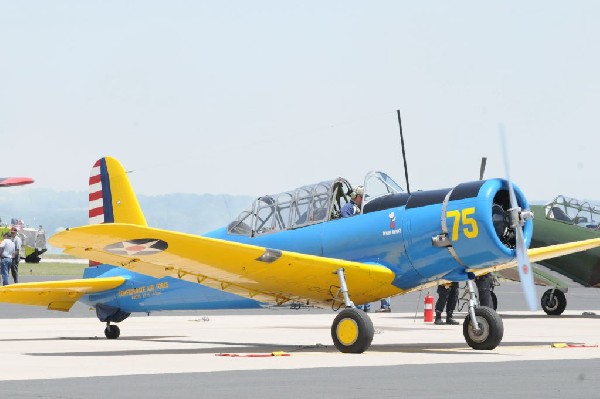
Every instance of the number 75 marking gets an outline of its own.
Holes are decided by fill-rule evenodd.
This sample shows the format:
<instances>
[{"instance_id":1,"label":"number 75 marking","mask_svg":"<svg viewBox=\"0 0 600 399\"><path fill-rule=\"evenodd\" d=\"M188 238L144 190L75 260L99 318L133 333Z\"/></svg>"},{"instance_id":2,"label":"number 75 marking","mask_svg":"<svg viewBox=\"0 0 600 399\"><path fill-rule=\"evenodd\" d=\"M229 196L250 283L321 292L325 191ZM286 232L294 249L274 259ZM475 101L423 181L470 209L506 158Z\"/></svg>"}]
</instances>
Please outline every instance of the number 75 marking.
<instances>
[{"instance_id":1,"label":"number 75 marking","mask_svg":"<svg viewBox=\"0 0 600 399\"><path fill-rule=\"evenodd\" d=\"M476 212L474 207L469 208L465 208L461 210L453 210L447 212L447 218L454 218L451 239L453 241L457 241L459 237L459 229L462 221L462 230L466 238L476 238L478 235L478 227L477 222L472 215Z\"/></svg>"}]
</instances>

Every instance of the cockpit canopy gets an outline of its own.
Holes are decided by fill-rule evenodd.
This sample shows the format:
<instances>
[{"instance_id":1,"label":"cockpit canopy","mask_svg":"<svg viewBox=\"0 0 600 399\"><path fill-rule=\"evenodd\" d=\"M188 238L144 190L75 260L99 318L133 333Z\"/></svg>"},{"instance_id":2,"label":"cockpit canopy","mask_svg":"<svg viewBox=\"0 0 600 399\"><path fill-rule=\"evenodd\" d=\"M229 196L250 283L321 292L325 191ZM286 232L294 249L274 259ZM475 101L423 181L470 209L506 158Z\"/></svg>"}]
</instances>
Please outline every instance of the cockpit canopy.
<instances>
[{"instance_id":1,"label":"cockpit canopy","mask_svg":"<svg viewBox=\"0 0 600 399\"><path fill-rule=\"evenodd\" d=\"M285 230L298 228L339 218L341 209L349 201L352 190L351 184L345 179L340 177L336 179L300 187L294 190L272 195L267 195L259 197L228 226L228 233L251 236L255 236ZM372 171L367 174L364 185L365 191L362 207L371 200L388 195L403 192L402 188L392 179L383 172Z\"/></svg>"},{"instance_id":2,"label":"cockpit canopy","mask_svg":"<svg viewBox=\"0 0 600 399\"><path fill-rule=\"evenodd\" d=\"M549 219L559 220L568 224L572 224L597 230L600 228L600 207L594 206L587 202L559 195L551 202L545 206L546 216Z\"/></svg>"}]
</instances>

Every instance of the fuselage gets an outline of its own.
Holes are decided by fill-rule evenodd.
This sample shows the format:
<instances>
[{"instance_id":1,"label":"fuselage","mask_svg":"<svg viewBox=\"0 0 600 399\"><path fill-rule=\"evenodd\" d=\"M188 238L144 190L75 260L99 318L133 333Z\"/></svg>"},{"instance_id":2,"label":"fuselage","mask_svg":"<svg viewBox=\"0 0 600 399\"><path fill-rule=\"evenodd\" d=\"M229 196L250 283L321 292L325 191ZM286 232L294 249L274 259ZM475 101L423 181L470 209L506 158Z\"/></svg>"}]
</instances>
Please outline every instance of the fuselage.
<instances>
[{"instance_id":1,"label":"fuselage","mask_svg":"<svg viewBox=\"0 0 600 399\"><path fill-rule=\"evenodd\" d=\"M347 218L337 218L302 227L255 235L249 234L232 234L229 228L223 228L210 232L206 236L276 249L360 262L384 265L395 273L394 286L403 291L431 281L443 278L458 281L468 279L467 269L477 269L509 261L515 256L514 250L503 244L495 231L491 208L494 203L506 201L501 194L507 182L498 179L461 184L451 189L395 194L370 201L364 207L362 214ZM449 246L433 246L432 239L444 234L446 230ZM525 197L517 188L516 192L520 205L524 208L528 207ZM525 238L528 246L531 236L531 222L525 225Z\"/></svg>"},{"instance_id":2,"label":"fuselage","mask_svg":"<svg viewBox=\"0 0 600 399\"><path fill-rule=\"evenodd\" d=\"M141 274L122 268L109 265L101 265L86 268L84 272L84 278L123 276L127 279L124 284L114 289L85 296L81 298L82 302L90 306L101 304L117 308L125 312L144 312L168 310L182 310L239 309L260 308L262 304L257 301L195 283L170 277L156 278Z\"/></svg>"}]
</instances>

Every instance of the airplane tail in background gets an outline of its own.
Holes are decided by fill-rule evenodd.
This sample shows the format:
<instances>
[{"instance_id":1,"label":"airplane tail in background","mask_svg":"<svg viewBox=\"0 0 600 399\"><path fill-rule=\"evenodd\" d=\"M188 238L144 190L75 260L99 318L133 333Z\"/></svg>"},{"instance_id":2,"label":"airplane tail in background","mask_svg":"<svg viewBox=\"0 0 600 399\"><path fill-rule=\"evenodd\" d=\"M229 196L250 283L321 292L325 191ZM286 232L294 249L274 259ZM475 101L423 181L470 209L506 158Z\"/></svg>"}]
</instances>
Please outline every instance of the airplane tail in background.
<instances>
[{"instance_id":1,"label":"airplane tail in background","mask_svg":"<svg viewBox=\"0 0 600 399\"><path fill-rule=\"evenodd\" d=\"M104 157L96 161L92 169L89 180L89 224L115 223L125 223L143 226L147 226L147 223L125 170L119 161L111 157Z\"/></svg>"}]
</instances>

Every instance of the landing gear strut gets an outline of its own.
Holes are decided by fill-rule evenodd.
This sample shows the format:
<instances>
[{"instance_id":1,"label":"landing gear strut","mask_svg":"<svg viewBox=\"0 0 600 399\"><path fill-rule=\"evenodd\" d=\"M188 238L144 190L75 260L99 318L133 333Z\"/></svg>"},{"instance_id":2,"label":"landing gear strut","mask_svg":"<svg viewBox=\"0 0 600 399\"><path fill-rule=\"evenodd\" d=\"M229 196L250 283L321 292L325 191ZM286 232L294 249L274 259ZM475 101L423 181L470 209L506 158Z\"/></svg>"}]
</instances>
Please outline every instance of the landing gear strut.
<instances>
[{"instance_id":1,"label":"landing gear strut","mask_svg":"<svg viewBox=\"0 0 600 399\"><path fill-rule=\"evenodd\" d=\"M341 268L336 271L340 281L340 288L338 295L342 294L344 303L346 309L342 310L334 320L331 329L331 334L334 344L339 351L345 353L362 353L370 347L374 334L374 328L371 320L368 315L364 312L355 308L353 303L349 298L348 291L345 279L344 270Z\"/></svg>"},{"instance_id":2,"label":"landing gear strut","mask_svg":"<svg viewBox=\"0 0 600 399\"><path fill-rule=\"evenodd\" d=\"M463 327L463 335L468 345L472 348L478 350L492 350L500 343L503 337L503 321L493 309L486 307L477 307L477 300L473 283L470 279L467 283L470 296L469 305L469 313L464 322Z\"/></svg>"}]
</instances>

